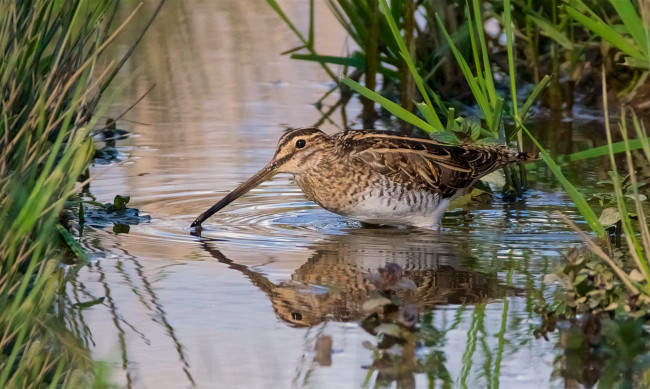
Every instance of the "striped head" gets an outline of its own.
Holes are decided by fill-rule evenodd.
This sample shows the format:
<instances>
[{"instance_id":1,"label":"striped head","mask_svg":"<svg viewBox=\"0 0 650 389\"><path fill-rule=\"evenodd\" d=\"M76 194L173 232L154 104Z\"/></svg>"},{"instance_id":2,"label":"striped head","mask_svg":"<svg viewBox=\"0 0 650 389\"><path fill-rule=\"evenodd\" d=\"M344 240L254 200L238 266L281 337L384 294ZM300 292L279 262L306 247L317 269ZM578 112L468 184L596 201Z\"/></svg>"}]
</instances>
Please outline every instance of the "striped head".
<instances>
[{"instance_id":1,"label":"striped head","mask_svg":"<svg viewBox=\"0 0 650 389\"><path fill-rule=\"evenodd\" d=\"M286 173L299 174L304 167L309 165L318 161L323 151L333 146L333 142L331 137L316 128L300 128L287 131L280 139L271 164L275 164L277 173L281 172Z\"/></svg>"},{"instance_id":2,"label":"striped head","mask_svg":"<svg viewBox=\"0 0 650 389\"><path fill-rule=\"evenodd\" d=\"M324 150L333 147L333 140L326 134L315 128L300 128L286 132L279 140L274 157L266 166L202 214L192 223L191 227L200 228L202 222L221 209L250 190L278 173L285 173L300 174L304 168L318 163Z\"/></svg>"}]
</instances>

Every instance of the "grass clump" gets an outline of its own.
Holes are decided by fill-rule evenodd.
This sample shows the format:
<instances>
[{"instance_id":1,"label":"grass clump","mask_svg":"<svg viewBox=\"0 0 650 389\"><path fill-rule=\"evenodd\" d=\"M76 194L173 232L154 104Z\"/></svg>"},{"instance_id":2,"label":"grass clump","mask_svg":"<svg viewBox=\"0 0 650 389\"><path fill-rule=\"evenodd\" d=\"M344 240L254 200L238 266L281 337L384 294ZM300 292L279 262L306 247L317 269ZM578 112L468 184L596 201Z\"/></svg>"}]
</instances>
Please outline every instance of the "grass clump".
<instances>
[{"instance_id":1,"label":"grass clump","mask_svg":"<svg viewBox=\"0 0 650 389\"><path fill-rule=\"evenodd\" d=\"M86 1L82 0L56 1L41 0L25 1L0 0L0 52L4 58L0 66L0 387L89 387L93 382L93 362L87 349L65 327L56 302L65 290L65 283L60 263L67 250L59 239L61 226L57 223L65 201L76 189L78 177L87 169L93 154L93 144L89 134L102 108L100 98L117 68L111 64L102 70L97 67L98 57L132 15L117 28L112 23L119 3L110 0Z\"/></svg>"},{"instance_id":2,"label":"grass clump","mask_svg":"<svg viewBox=\"0 0 650 389\"><path fill-rule=\"evenodd\" d=\"M443 3L409 0L376 0L327 0L326 5L357 46L347 55L326 55L316 52L314 1L310 1L308 33L303 33L286 15L276 0L266 0L300 40L300 46L284 51L294 59L318 62L336 84L315 104L321 108L323 100L339 87L343 86L342 96L335 106L345 106L340 102L349 100L349 91L340 81L332 66L343 66L343 73L356 82L361 82L371 91L376 92L410 112L421 111L414 101L425 97L420 84L424 85L428 93L433 90L457 108L476 103L484 114L499 112L497 95L491 92L494 88L493 73L504 79L512 75L509 61L513 58L521 81L532 88L542 82L545 74L555 74L538 102L551 108L571 111L574 101L587 105L598 104L599 64L605 64L608 78L622 101L634 100L643 106L649 89L643 87L647 78L649 45L648 22L650 15L642 1L632 0L609 1L513 0L508 2L489 0L480 1L454 0ZM371 101L356 89L362 95L364 128L372 128L378 116ZM493 130L490 114L485 117L488 129ZM443 117L447 115L447 108L437 107ZM498 81L496 87L505 91L507 87ZM468 64L459 69L455 62ZM412 60L404 58L405 48ZM386 9L391 15L391 19L386 17ZM514 35L522 38L515 42ZM466 78L473 71L472 79Z\"/></svg>"}]
</instances>

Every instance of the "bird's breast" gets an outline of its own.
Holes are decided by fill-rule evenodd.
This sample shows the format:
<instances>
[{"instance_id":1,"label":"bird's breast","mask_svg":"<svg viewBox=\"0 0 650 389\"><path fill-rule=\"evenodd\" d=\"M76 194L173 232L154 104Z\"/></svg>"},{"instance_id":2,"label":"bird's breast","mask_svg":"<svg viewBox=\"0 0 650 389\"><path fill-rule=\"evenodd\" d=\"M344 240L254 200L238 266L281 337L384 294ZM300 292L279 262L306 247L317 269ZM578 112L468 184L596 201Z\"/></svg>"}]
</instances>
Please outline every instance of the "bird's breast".
<instances>
[{"instance_id":1,"label":"bird's breast","mask_svg":"<svg viewBox=\"0 0 650 389\"><path fill-rule=\"evenodd\" d=\"M357 169L346 169L335 168L327 172L304 172L295 176L298 184L307 197L329 211L364 222L374 224L399 225L406 225L435 228L439 227L440 220L449 202L437 193L424 189L415 189L396 182L384 175L379 174L368 169Z\"/></svg>"}]
</instances>

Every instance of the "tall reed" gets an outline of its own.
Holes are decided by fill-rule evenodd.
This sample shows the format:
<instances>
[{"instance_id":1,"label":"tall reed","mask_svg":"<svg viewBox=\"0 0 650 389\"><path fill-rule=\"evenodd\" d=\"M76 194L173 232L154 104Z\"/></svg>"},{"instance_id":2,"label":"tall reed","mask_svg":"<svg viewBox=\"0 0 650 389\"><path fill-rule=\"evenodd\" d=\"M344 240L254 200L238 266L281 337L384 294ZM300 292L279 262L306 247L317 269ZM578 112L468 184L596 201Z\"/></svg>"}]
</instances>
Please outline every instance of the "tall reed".
<instances>
[{"instance_id":1,"label":"tall reed","mask_svg":"<svg viewBox=\"0 0 650 389\"><path fill-rule=\"evenodd\" d=\"M98 56L123 26L111 26L119 3L111 0L86 1L82 0L57 1L41 0L24 1L0 0L0 51L3 59L0 63L0 256L0 387L88 387L93 381L93 364L87 349L66 330L55 303L57 297L65 287L60 262L67 250L58 240L57 225L65 200L76 188L78 178L90 163L93 153L92 140L88 135L103 107L100 103L101 89L106 86L107 76L114 66L98 69Z\"/></svg>"}]
</instances>

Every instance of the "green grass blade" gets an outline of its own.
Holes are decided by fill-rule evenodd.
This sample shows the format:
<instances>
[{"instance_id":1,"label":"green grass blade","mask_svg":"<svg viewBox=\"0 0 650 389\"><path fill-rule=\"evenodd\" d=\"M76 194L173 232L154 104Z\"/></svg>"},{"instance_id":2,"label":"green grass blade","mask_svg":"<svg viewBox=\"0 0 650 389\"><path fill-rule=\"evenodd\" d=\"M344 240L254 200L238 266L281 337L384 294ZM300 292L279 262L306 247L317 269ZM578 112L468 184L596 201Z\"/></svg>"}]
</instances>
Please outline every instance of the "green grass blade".
<instances>
[{"instance_id":1,"label":"green grass blade","mask_svg":"<svg viewBox=\"0 0 650 389\"><path fill-rule=\"evenodd\" d=\"M493 137L499 137L505 140L505 133L499 134L500 130L503 128L501 120L502 115L503 111L504 98L498 96L494 108L493 127L491 133Z\"/></svg>"},{"instance_id":2,"label":"green grass blade","mask_svg":"<svg viewBox=\"0 0 650 389\"><path fill-rule=\"evenodd\" d=\"M465 14L467 15L468 23L467 22L469 32L470 42L472 50L473 59L477 69L481 69L481 63L478 51L478 46L476 42L476 38L474 30L474 21L471 13L469 7L469 5L466 1L465 8Z\"/></svg>"},{"instance_id":3,"label":"green grass blade","mask_svg":"<svg viewBox=\"0 0 650 389\"><path fill-rule=\"evenodd\" d=\"M427 91L433 99L436 105L439 109L442 112L446 112L448 108L440 98L439 95L434 92L429 85L425 83L425 87Z\"/></svg>"},{"instance_id":4,"label":"green grass blade","mask_svg":"<svg viewBox=\"0 0 650 389\"><path fill-rule=\"evenodd\" d=\"M540 28L540 32L544 35L552 39L563 47L568 50L573 50L574 46L567 34L555 27L555 25L535 11L525 6L525 10L528 17L534 21L536 25Z\"/></svg>"},{"instance_id":5,"label":"green grass blade","mask_svg":"<svg viewBox=\"0 0 650 389\"><path fill-rule=\"evenodd\" d=\"M574 8L569 6L565 6L567 13L578 22L606 40L626 54L638 60L647 61L647 58L636 46L629 43L626 37L617 32L599 18L591 18L578 11Z\"/></svg>"},{"instance_id":6,"label":"green grass blade","mask_svg":"<svg viewBox=\"0 0 650 389\"><path fill-rule=\"evenodd\" d=\"M327 0L327 3L331 11L339 22L339 23L346 31L351 38L356 42L359 47L365 47L365 43L361 41L361 40L354 27L348 20L343 13L334 2L334 0Z\"/></svg>"},{"instance_id":7,"label":"green grass blade","mask_svg":"<svg viewBox=\"0 0 650 389\"><path fill-rule=\"evenodd\" d=\"M492 107L496 106L497 97L496 90L494 85L493 76L487 50L487 46L484 34L484 27L481 15L482 15L479 5L479 0L473 0L474 18L476 24L476 28L479 39L480 47L482 54L483 64L482 69L483 71L479 73L479 77L484 79L486 87L487 96L492 103ZM476 65L477 69L481 69L478 63Z\"/></svg>"},{"instance_id":8,"label":"green grass blade","mask_svg":"<svg viewBox=\"0 0 650 389\"><path fill-rule=\"evenodd\" d=\"M359 42L361 43L361 47L365 47L367 45L368 37L368 24L363 17L363 13L359 12L359 8L353 1L345 0L336 0L341 8L355 31L358 37Z\"/></svg>"},{"instance_id":9,"label":"green grass blade","mask_svg":"<svg viewBox=\"0 0 650 389\"><path fill-rule=\"evenodd\" d=\"M527 99L523 106L521 110L521 115L522 121L524 121L528 112L534 103L541 92L547 85L551 78L549 75L545 75L543 79L540 82L533 90Z\"/></svg>"},{"instance_id":10,"label":"green grass blade","mask_svg":"<svg viewBox=\"0 0 650 389\"><path fill-rule=\"evenodd\" d=\"M633 124L638 140L639 140L647 161L650 163L650 138L648 138L643 123L639 121L637 116L633 111L632 115L633 119ZM633 141L628 142L631 144Z\"/></svg>"},{"instance_id":11,"label":"green grass blade","mask_svg":"<svg viewBox=\"0 0 650 389\"><path fill-rule=\"evenodd\" d=\"M606 88L605 75L604 68L602 72L603 86L603 108L605 116L605 124L607 140L610 147L610 151L609 156L612 169L611 171L611 175L614 187L615 197L618 210L621 216L621 222L627 243L628 241L629 250L636 250L631 256L638 258L640 248L633 229L631 223L625 202L625 198L622 189L620 175L619 177L616 161L611 147L612 143L611 129L610 129ZM650 273L647 268L643 270L646 275ZM621 115L621 120L624 121L625 115ZM621 126L625 126L624 122Z\"/></svg>"},{"instance_id":12,"label":"green grass blade","mask_svg":"<svg viewBox=\"0 0 650 389\"><path fill-rule=\"evenodd\" d=\"M600 223L598 218L592 209L587 203L584 197L563 174L560 167L559 167L548 153L521 122L518 123L524 131L537 147L540 151L540 156L569 195L591 229L598 237L602 237L606 236L606 231Z\"/></svg>"},{"instance_id":13,"label":"green grass blade","mask_svg":"<svg viewBox=\"0 0 650 389\"><path fill-rule=\"evenodd\" d=\"M284 12L276 0L266 0L269 5L276 13L303 43L307 46L309 46L309 40L305 38L302 34L288 17Z\"/></svg>"},{"instance_id":14,"label":"green grass blade","mask_svg":"<svg viewBox=\"0 0 650 389\"><path fill-rule=\"evenodd\" d=\"M429 123L433 123L437 120L435 118L431 116L431 111L424 102L416 102L415 104L418 110L422 115L427 122Z\"/></svg>"},{"instance_id":15,"label":"green grass blade","mask_svg":"<svg viewBox=\"0 0 650 389\"><path fill-rule=\"evenodd\" d=\"M349 57L330 56L314 54L292 54L290 58L298 60L317 62L323 64L330 64L356 68L357 69L365 69L365 58L364 58L356 53ZM383 66L379 66L377 70L381 74L390 78L398 78L399 74L395 70L387 68ZM303 46L297 49L305 48Z\"/></svg>"},{"instance_id":16,"label":"green grass blade","mask_svg":"<svg viewBox=\"0 0 650 389\"><path fill-rule=\"evenodd\" d=\"M404 40L400 33L396 23L386 1L386 0L379 0L379 7L391 30L394 38L397 42L400 49L400 53L407 65L413 77L417 87L427 106L423 108L429 111L425 117L428 120L432 120L428 123L434 128L443 128L443 125L433 107L423 81L419 74Z\"/></svg>"},{"instance_id":17,"label":"green grass blade","mask_svg":"<svg viewBox=\"0 0 650 389\"><path fill-rule=\"evenodd\" d=\"M314 0L310 0L309 17L309 21L308 42L308 46L309 46L313 47L314 43L314 24L315 26L314 19Z\"/></svg>"},{"instance_id":18,"label":"green grass blade","mask_svg":"<svg viewBox=\"0 0 650 389\"><path fill-rule=\"evenodd\" d=\"M436 13L436 18L440 28L453 53L470 88L483 114L489 128L493 128L493 115L487 96L483 93L470 68L460 52L459 52L450 36L447 32L439 16Z\"/></svg>"},{"instance_id":19,"label":"green grass blade","mask_svg":"<svg viewBox=\"0 0 650 389\"><path fill-rule=\"evenodd\" d=\"M297 28L286 15L276 0L266 0L271 7L300 40L305 46L308 51L312 54L317 54L313 47L313 42L310 42L309 39L305 38L301 32ZM321 63L321 65L328 75L336 82L338 82L338 78L329 68L325 63Z\"/></svg>"},{"instance_id":20,"label":"green grass blade","mask_svg":"<svg viewBox=\"0 0 650 389\"><path fill-rule=\"evenodd\" d=\"M397 117L429 133L434 133L438 131L442 131L443 127L436 128L432 126L412 113L406 110L399 105L393 102L377 93L366 88L348 77L343 77L342 82L361 95L370 99L378 103L387 110Z\"/></svg>"},{"instance_id":21,"label":"green grass blade","mask_svg":"<svg viewBox=\"0 0 650 389\"><path fill-rule=\"evenodd\" d=\"M558 157L558 160L576 161L589 159L608 155L610 151L615 154L621 153L626 151L625 142L621 141L608 145L592 148L586 150L573 153L566 156L562 156ZM641 139L633 139L629 140L628 145L630 150L644 149L644 144L647 145L650 138L646 137Z\"/></svg>"},{"instance_id":22,"label":"green grass blade","mask_svg":"<svg viewBox=\"0 0 650 389\"><path fill-rule=\"evenodd\" d=\"M638 68L646 70L650 69L650 56L646 59L640 60L636 58L631 57L627 56L629 57L625 57L625 59L622 65Z\"/></svg>"},{"instance_id":23,"label":"green grass blade","mask_svg":"<svg viewBox=\"0 0 650 389\"><path fill-rule=\"evenodd\" d=\"M647 56L648 54L647 50L648 44L646 33L642 19L638 14L631 0L615 0L610 2L615 9L628 31L633 38L640 50ZM639 2L643 8L643 6L647 6L643 2Z\"/></svg>"},{"instance_id":24,"label":"green grass blade","mask_svg":"<svg viewBox=\"0 0 650 389\"><path fill-rule=\"evenodd\" d=\"M519 118L518 111L517 93L516 86L516 69L514 65L514 52L513 48L514 42L514 34L513 34L511 13L510 0L504 0L504 11L503 16L507 41L507 54L509 70L509 75L511 91L511 96L514 116Z\"/></svg>"},{"instance_id":25,"label":"green grass blade","mask_svg":"<svg viewBox=\"0 0 650 389\"><path fill-rule=\"evenodd\" d=\"M626 160L629 173L630 183L632 188L635 208L640 223L640 237L643 241L643 244L639 243L639 238L637 238L636 233L632 226L630 215L626 212L620 212L624 229L626 236L632 243L637 255L636 259L638 265L642 268L647 280L649 280L650 270L648 263L648 259L644 253L644 248L650 248L650 243L648 227L644 220L645 216L642 204L641 204L635 170L630 149L626 147ZM626 122L625 108L621 108L621 114L620 129L626 146L628 141L628 134ZM621 203L625 200L621 192ZM646 285L646 291L650 286ZM613 159L613 154L609 157Z\"/></svg>"},{"instance_id":26,"label":"green grass blade","mask_svg":"<svg viewBox=\"0 0 650 389\"><path fill-rule=\"evenodd\" d=\"M290 58L300 60L311 61L315 62L332 64L336 65L340 65L357 68L364 68L365 62L363 58L355 57L348 57L332 56L313 54L292 54Z\"/></svg>"}]
</instances>

